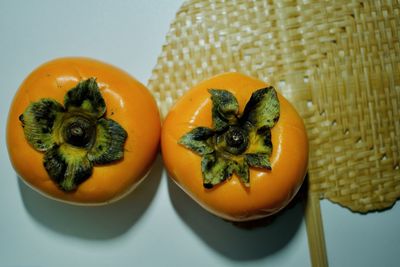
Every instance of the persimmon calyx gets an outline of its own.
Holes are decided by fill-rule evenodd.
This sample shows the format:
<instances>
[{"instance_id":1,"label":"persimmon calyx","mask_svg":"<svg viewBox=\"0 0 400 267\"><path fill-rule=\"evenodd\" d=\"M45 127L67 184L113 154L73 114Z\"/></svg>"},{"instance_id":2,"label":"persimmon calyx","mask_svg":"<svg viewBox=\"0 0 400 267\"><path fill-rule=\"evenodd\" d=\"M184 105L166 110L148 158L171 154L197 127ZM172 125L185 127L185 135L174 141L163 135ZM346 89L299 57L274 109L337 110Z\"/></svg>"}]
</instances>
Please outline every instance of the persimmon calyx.
<instances>
[{"instance_id":1,"label":"persimmon calyx","mask_svg":"<svg viewBox=\"0 0 400 267\"><path fill-rule=\"evenodd\" d=\"M127 135L126 131L114 120L105 118L106 105L95 78L90 78L80 82L66 93L63 106L53 99L45 98L30 104L19 118L21 122L26 140L38 151L44 152L43 164L50 177L62 190L67 192L75 190L78 186L92 175L93 165L107 164L123 158L124 146Z\"/></svg>"},{"instance_id":2,"label":"persimmon calyx","mask_svg":"<svg viewBox=\"0 0 400 267\"><path fill-rule=\"evenodd\" d=\"M280 106L276 91L272 86L255 91L246 105L242 114L239 114L239 105L237 100L233 94L226 90L210 89L212 104L212 129L205 127L196 127L181 137L178 142L181 145L199 155L202 156L201 165L201 169L203 177L203 184L205 188L210 188L221 183L232 176L235 173L246 187L250 185L249 168L254 167L271 170L271 165L269 159L272 153L271 129L279 119L280 113Z\"/></svg>"}]
</instances>

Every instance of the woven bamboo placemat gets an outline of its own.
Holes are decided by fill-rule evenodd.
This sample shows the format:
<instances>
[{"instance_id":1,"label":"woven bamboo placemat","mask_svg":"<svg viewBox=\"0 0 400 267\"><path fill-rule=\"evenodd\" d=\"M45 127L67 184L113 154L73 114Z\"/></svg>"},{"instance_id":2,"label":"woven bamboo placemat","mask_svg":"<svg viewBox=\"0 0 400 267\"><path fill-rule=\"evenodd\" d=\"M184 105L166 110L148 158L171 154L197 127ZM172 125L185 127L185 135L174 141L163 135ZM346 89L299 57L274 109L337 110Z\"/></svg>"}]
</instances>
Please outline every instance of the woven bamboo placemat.
<instances>
[{"instance_id":1,"label":"woven bamboo placemat","mask_svg":"<svg viewBox=\"0 0 400 267\"><path fill-rule=\"evenodd\" d=\"M195 84L214 75L228 71L237 71L263 80L273 85L293 103L305 121L310 141L309 182L309 206L306 211L308 229L319 233L308 238L318 239L314 245L324 241L321 225L318 199L325 198L361 213L390 208L400 196L400 155L400 5L399 1L313 1L221 0L192 0L184 3L172 24L148 85L155 96L164 116L177 99L188 89ZM318 258L312 261L317 264Z\"/></svg>"}]
</instances>

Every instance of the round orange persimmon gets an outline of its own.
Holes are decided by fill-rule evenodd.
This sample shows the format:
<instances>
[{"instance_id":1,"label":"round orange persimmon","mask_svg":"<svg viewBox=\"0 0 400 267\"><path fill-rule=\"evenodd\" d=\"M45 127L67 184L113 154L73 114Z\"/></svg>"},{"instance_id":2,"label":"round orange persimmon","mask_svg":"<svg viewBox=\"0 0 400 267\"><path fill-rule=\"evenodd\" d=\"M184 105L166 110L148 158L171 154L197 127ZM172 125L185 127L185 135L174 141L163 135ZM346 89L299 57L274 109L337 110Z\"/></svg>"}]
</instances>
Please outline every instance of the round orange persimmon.
<instances>
[{"instance_id":1,"label":"round orange persimmon","mask_svg":"<svg viewBox=\"0 0 400 267\"><path fill-rule=\"evenodd\" d=\"M287 205L300 188L306 173L308 158L308 141L304 124L301 118L293 107L281 94L277 93L280 105L280 118L271 130L271 139L273 147L270 158L271 170L256 168L250 168L249 176L250 180L248 187L244 185L235 173L220 184L210 189L203 185L203 177L201 163L202 157L178 143L180 138L187 133L197 127L205 127L212 128L212 103L209 89L225 89L232 93L236 98L239 105L239 113L242 114L245 106L254 91L267 86L264 82L236 73L226 73L214 77L199 84L190 90L176 103L167 116L163 125L161 141L163 158L168 173L181 188L205 209L218 216L231 221L244 221L256 219L268 216L277 212Z\"/></svg>"},{"instance_id":2,"label":"round orange persimmon","mask_svg":"<svg viewBox=\"0 0 400 267\"><path fill-rule=\"evenodd\" d=\"M159 140L161 129L160 117L156 103L146 87L125 72L111 65L93 59L74 57L56 59L40 66L28 76L17 91L10 108L7 126L7 146L11 162L18 175L30 186L48 197L70 203L86 205L97 205L109 203L121 198L135 188L148 173L158 151ZM87 168L86 173L91 175L75 188L67 183L63 189L52 178L44 163L45 152L34 148L33 142L41 144L48 141L38 139L38 135L27 136L33 140L29 141L25 132L29 113L28 107L32 107L32 103L37 103L43 99L51 99L60 104L62 109L69 90L85 80L95 82L97 90L101 95L103 100L96 100L104 107L100 112L96 113L103 123L106 119L117 123L110 123L110 128L99 128L93 131L95 135L105 134L99 130L104 130L108 135L106 141L100 139L98 148L103 150L101 142L114 142L114 146L120 146L119 155L105 164L96 164L100 162L105 162L110 155L106 152L100 155L89 155L89 159L93 159L93 168ZM76 141L70 135L71 145L66 146L66 151L74 157L79 154L81 158L77 161L73 160L62 169L59 162L47 159L50 168L58 168L68 173L68 165L79 171L81 166L74 164L83 162L88 165L87 153L79 148L93 146L97 141L89 142L89 137L83 144ZM77 99L71 99L69 104L73 114L78 113L80 105L88 110L99 103L92 102L76 103ZM118 144L114 130L120 126L122 129L122 141ZM70 128L70 133L79 134L82 129ZM65 138L60 133L57 140ZM86 119L88 112L83 112ZM61 148L61 144L53 144ZM50 150L53 145L47 145ZM54 176L61 175L56 172Z\"/></svg>"}]
</instances>

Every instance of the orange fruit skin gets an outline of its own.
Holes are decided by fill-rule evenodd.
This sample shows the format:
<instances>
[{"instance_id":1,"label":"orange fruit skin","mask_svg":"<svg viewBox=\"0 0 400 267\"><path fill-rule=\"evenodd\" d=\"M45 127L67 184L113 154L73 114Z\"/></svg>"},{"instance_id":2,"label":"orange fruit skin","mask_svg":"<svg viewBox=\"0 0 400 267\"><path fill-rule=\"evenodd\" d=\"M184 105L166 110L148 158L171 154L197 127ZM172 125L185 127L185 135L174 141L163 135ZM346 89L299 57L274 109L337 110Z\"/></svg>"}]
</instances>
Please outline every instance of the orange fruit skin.
<instances>
[{"instance_id":1,"label":"orange fruit skin","mask_svg":"<svg viewBox=\"0 0 400 267\"><path fill-rule=\"evenodd\" d=\"M215 215L231 221L245 221L265 217L275 213L287 205L297 192L302 184L307 170L308 156L308 141L305 127L301 118L294 108L282 95L278 93L278 98L280 102L280 118L271 131L272 136L273 152L270 158L272 166L272 171L250 168L250 187L246 188L235 175L212 189L204 189L203 184L203 179L200 166L201 157L177 143L180 137L194 128L199 126L212 127L211 111L212 105L208 89L226 89L233 93L238 100L241 112L242 112L253 91L268 86L264 82L238 73L226 73L214 77L195 86L182 97L169 112L163 124L161 140L162 151L164 163L169 175L181 188L204 208Z\"/></svg>"},{"instance_id":2,"label":"orange fruit skin","mask_svg":"<svg viewBox=\"0 0 400 267\"><path fill-rule=\"evenodd\" d=\"M45 63L32 72L24 81L16 93L9 111L6 135L8 151L11 162L17 173L28 185L47 196L55 199L77 204L104 204L117 200L134 188L148 172L158 152L161 125L159 112L155 101L146 87L125 72L111 65L93 59L76 57L74 58L61 58ZM124 148L125 150L123 159L114 163L94 167L92 176L80 185L76 191L67 193L59 189L55 183L49 177L43 165L43 153L36 150L26 141L21 123L18 118L24 111L29 104L42 98L52 98L62 104L65 93L80 81L95 76L107 108L106 117L115 120L127 131L128 135Z\"/></svg>"}]
</instances>

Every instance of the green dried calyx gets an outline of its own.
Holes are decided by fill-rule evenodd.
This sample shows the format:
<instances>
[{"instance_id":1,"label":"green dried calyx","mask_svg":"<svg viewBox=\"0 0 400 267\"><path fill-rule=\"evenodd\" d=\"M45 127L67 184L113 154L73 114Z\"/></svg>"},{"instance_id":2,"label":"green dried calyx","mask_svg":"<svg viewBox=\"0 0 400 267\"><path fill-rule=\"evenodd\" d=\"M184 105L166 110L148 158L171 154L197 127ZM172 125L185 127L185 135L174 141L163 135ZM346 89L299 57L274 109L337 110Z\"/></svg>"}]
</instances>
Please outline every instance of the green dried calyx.
<instances>
[{"instance_id":1,"label":"green dried calyx","mask_svg":"<svg viewBox=\"0 0 400 267\"><path fill-rule=\"evenodd\" d=\"M271 129L279 119L280 111L280 107L276 91L272 86L254 91L242 114L239 114L239 105L233 94L226 90L221 90L213 89L209 90L212 102L212 129L205 127L199 127L195 128L181 137L178 143L198 154L202 156L201 165L201 169L203 177L203 184L205 188L210 188L228 179L235 173L245 186L249 186L250 182L249 171L249 167L253 167L271 169L269 158L272 152Z\"/></svg>"},{"instance_id":2,"label":"green dried calyx","mask_svg":"<svg viewBox=\"0 0 400 267\"><path fill-rule=\"evenodd\" d=\"M127 137L126 131L115 121L105 117L106 106L95 79L90 78L78 83L76 87L69 90L64 97L64 106L52 99L42 99L29 105L20 117L26 139L36 150L44 152L43 165L51 178L63 191L72 191L91 176L94 165L107 164L122 159L124 144Z\"/></svg>"}]
</instances>

